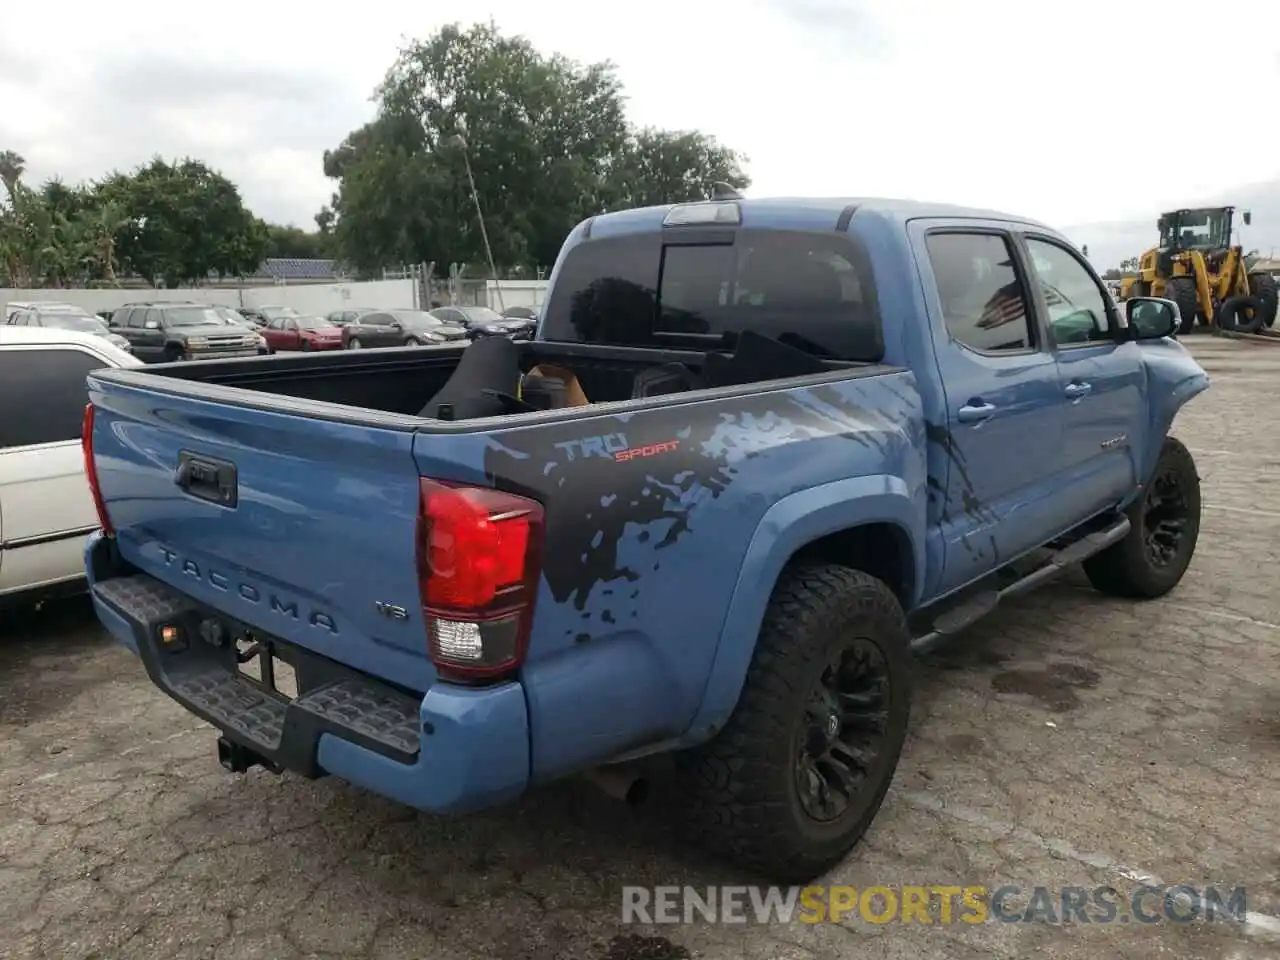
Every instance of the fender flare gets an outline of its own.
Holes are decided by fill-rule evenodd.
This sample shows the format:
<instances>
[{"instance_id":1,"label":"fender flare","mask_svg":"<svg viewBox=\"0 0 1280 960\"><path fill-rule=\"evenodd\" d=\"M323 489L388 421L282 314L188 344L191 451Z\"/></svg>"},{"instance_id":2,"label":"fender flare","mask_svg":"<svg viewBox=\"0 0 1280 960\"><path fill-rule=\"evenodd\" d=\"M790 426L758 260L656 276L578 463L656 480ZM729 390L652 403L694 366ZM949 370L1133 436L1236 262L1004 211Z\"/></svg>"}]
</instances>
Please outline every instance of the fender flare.
<instances>
[{"instance_id":1,"label":"fender flare","mask_svg":"<svg viewBox=\"0 0 1280 960\"><path fill-rule=\"evenodd\" d=\"M907 604L914 607L925 578L923 494L914 498L904 479L887 475L874 475L839 480L794 493L778 501L762 516L741 563L698 710L679 741L688 746L707 739L723 726L737 704L773 588L787 563L800 549L829 534L875 523L890 523L902 529L910 546L913 569L913 594Z\"/></svg>"},{"instance_id":2,"label":"fender flare","mask_svg":"<svg viewBox=\"0 0 1280 960\"><path fill-rule=\"evenodd\" d=\"M1165 440L1178 414L1187 403L1210 387L1210 379L1205 373L1201 372L1182 379L1169 393L1166 400L1152 411L1151 430L1146 446L1141 452L1141 460L1137 467L1140 483L1145 484L1154 471ZM1140 491L1135 491L1122 506L1128 506L1138 495Z\"/></svg>"}]
</instances>

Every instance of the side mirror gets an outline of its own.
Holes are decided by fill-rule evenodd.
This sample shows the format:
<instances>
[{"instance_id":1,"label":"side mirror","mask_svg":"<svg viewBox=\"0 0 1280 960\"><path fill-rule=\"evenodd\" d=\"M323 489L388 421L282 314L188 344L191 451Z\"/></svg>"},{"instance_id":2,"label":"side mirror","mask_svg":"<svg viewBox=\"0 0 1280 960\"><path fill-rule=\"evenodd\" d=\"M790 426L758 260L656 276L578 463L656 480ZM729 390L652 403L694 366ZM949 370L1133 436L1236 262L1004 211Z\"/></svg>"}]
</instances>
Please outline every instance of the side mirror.
<instances>
[{"instance_id":1,"label":"side mirror","mask_svg":"<svg viewBox=\"0 0 1280 960\"><path fill-rule=\"evenodd\" d=\"M144 329L151 330L155 330L159 329L159 323L154 320L146 320L144 323Z\"/></svg>"},{"instance_id":2,"label":"side mirror","mask_svg":"<svg viewBox=\"0 0 1280 960\"><path fill-rule=\"evenodd\" d=\"M1243 211L1243 221L1245 225L1251 225L1251 211Z\"/></svg>"},{"instance_id":3,"label":"side mirror","mask_svg":"<svg viewBox=\"0 0 1280 960\"><path fill-rule=\"evenodd\" d=\"M1181 321L1180 313L1176 304L1170 300L1151 297L1132 297L1125 301L1126 319L1134 340L1152 340L1175 336Z\"/></svg>"}]
</instances>

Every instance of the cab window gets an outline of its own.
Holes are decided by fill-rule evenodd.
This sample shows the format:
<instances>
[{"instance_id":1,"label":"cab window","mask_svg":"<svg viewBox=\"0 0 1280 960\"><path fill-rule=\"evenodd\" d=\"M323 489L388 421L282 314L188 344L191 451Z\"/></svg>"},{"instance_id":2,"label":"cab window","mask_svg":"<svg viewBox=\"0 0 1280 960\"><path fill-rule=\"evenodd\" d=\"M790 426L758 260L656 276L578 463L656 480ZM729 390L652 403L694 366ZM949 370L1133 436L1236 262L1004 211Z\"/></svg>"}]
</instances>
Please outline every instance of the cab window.
<instances>
[{"instance_id":1,"label":"cab window","mask_svg":"<svg viewBox=\"0 0 1280 960\"><path fill-rule=\"evenodd\" d=\"M1065 347L1111 341L1113 337L1107 300L1098 283L1077 256L1061 245L1044 240L1028 237L1026 243L1032 264L1032 273L1047 306L1050 329L1055 345Z\"/></svg>"},{"instance_id":2,"label":"cab window","mask_svg":"<svg viewBox=\"0 0 1280 960\"><path fill-rule=\"evenodd\" d=\"M926 245L946 328L952 339L973 350L989 355L1030 350L1035 342L1026 292L1015 265L1009 241L1005 236L989 233L939 232L926 236Z\"/></svg>"}]
</instances>

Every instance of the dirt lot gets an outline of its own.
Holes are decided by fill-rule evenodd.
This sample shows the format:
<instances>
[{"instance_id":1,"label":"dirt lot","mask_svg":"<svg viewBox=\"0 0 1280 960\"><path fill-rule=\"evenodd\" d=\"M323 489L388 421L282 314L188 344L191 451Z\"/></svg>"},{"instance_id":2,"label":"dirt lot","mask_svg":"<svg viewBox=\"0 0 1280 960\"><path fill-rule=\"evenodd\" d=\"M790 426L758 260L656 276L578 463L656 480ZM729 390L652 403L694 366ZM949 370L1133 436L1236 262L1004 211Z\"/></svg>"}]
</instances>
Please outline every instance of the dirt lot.
<instances>
[{"instance_id":1,"label":"dirt lot","mask_svg":"<svg viewBox=\"0 0 1280 960\"><path fill-rule=\"evenodd\" d=\"M912 734L891 796L860 852L831 879L848 884L1062 885L1135 887L1137 883L1247 886L1251 923L875 925L846 918L842 924L623 926L621 885L734 883L742 880L675 842L658 811L631 811L576 783L544 791L513 807L453 822L420 816L335 782L224 773L215 759L213 733L150 687L138 663L108 642L83 604L67 604L0 632L0 957L339 957L519 960L679 960L683 958L901 958L1156 957L1238 960L1279 955L1280 863L1280 606L1272 566L1280 549L1280 506L1263 478L1280 476L1280 423L1274 417L1280 349L1196 337L1192 342L1215 385L1184 412L1175 429L1196 454L1205 483L1206 507L1198 555L1183 585L1166 600L1140 606L1102 599L1074 577L1003 610L925 665Z\"/></svg>"}]
</instances>

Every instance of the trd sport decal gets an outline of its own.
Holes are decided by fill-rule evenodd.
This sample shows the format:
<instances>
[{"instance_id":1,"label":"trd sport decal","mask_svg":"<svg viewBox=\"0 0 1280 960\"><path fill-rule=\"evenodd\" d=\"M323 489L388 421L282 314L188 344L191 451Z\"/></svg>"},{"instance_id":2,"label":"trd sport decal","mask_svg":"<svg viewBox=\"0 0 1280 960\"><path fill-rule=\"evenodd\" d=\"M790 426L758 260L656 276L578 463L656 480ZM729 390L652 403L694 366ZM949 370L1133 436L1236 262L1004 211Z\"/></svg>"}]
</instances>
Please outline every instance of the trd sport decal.
<instances>
[{"instance_id":1,"label":"trd sport decal","mask_svg":"<svg viewBox=\"0 0 1280 960\"><path fill-rule=\"evenodd\" d=\"M622 432L556 443L555 447L566 452L568 461L594 456L607 457L619 463L641 458L646 458L675 451L679 448L680 441L676 439L634 447L630 447L625 436Z\"/></svg>"},{"instance_id":2,"label":"trd sport decal","mask_svg":"<svg viewBox=\"0 0 1280 960\"><path fill-rule=\"evenodd\" d=\"M626 449L615 453L614 458L616 462L625 462L633 459L650 457L676 450L679 446L679 440L670 440L664 442Z\"/></svg>"}]
</instances>

